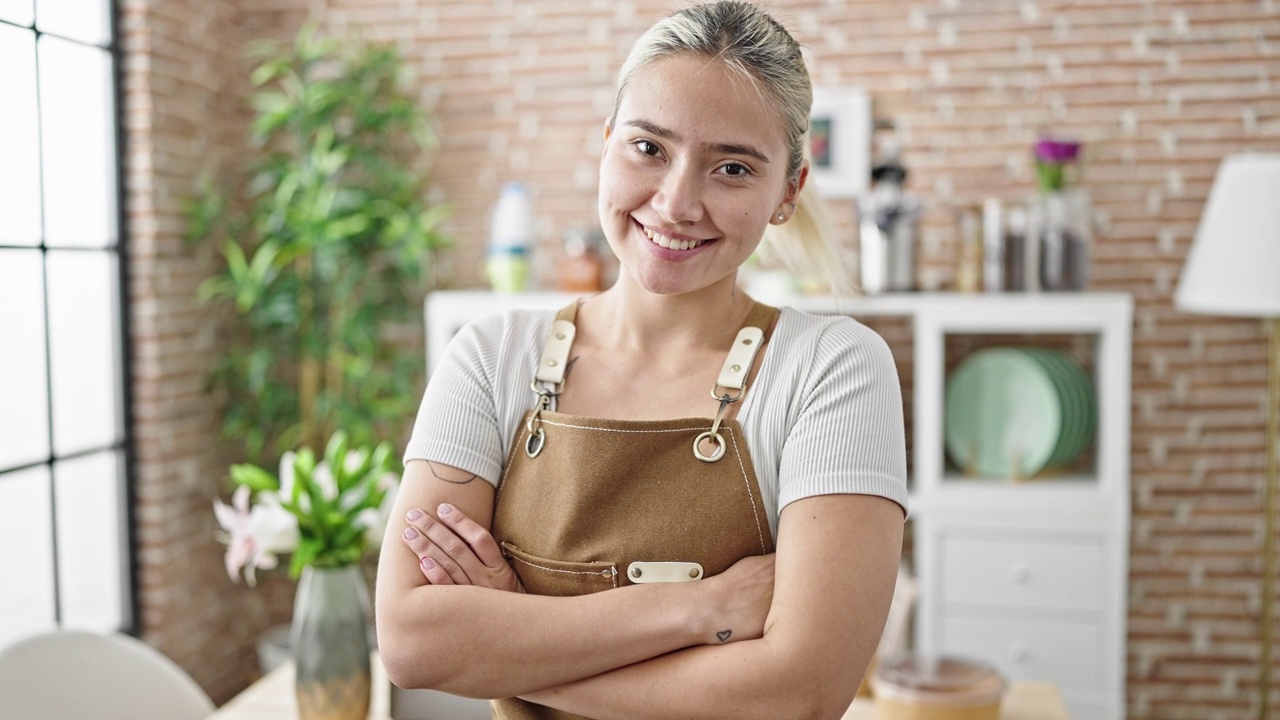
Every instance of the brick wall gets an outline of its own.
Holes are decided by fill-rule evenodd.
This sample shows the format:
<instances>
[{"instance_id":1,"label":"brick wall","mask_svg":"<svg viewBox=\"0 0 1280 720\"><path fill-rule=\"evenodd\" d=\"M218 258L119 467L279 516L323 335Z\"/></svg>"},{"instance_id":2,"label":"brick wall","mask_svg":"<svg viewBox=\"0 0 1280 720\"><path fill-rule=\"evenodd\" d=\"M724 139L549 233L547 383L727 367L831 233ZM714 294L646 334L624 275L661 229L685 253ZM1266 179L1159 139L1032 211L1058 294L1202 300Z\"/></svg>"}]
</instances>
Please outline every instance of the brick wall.
<instances>
[{"instance_id":1,"label":"brick wall","mask_svg":"<svg viewBox=\"0 0 1280 720\"><path fill-rule=\"evenodd\" d=\"M1209 720L1250 717L1256 690L1266 353L1264 326L1256 321L1183 316L1170 300L1218 162L1225 153L1280 149L1280 3L1275 0L911 0L775 0L771 4L805 44L817 84L862 86L872 93L876 118L894 122L905 147L913 188L927 199L921 279L929 287L947 287L953 278L954 208L989 196L1025 200L1034 185L1028 148L1042 129L1085 141L1084 183L1092 196L1100 230L1094 250L1094 287L1131 293L1136 301L1133 377L1133 520L1129 654L1129 717ZM240 136L223 112L238 92L234 83L241 43L257 32L288 38L309 10L320 12L328 30L361 27L366 37L398 44L417 72L421 101L435 113L440 140L430 192L455 207L449 227L459 246L441 261L445 283L474 285L488 208L504 180L525 180L535 191L540 220L539 276L550 281L561 236L570 225L594 223L596 168L603 123L612 102L611 76L632 40L671 4L652 0L265 0L246 4L124 2L140 37L157 47L150 66L131 70L131 137L139 136L130 157L154 163L131 174L136 319L139 341L140 462L147 538L155 538L142 579L155 584L158 608L169 608L172 578L198 598L217 591L226 605L260 609L261 595L232 593L218 573L206 510L218 468L214 452L187 445L215 437L216 421L194 407L203 354L174 342L170 321L207 345L206 319L190 303L190 286L209 264L178 241L177 198L190 189L197 156L228 162ZM229 633L222 609L201 609L214 638ZM167 610L151 632L180 647ZM832 208L847 233L853 208L842 202ZM181 58L161 50L161 40L185 45ZM183 571L170 570L169 556L182 556ZM183 524L179 542L163 528ZM147 184L167 177L164 192Z\"/></svg>"},{"instance_id":2,"label":"brick wall","mask_svg":"<svg viewBox=\"0 0 1280 720\"><path fill-rule=\"evenodd\" d=\"M231 173L242 156L244 82L247 71L238 2L222 0L121 0L126 140L126 179L133 399L136 457L135 474L140 632L143 638L179 663L220 703L249 683L256 669L252 643L266 625L286 621L293 586L278 577L251 591L230 582L223 568L211 503L215 494L225 496L226 467L231 458L221 445L217 400L204 394L205 379L217 354L222 320L196 302L195 287L217 267L210 247L185 244L183 203L195 194L201 172Z\"/></svg>"}]
</instances>

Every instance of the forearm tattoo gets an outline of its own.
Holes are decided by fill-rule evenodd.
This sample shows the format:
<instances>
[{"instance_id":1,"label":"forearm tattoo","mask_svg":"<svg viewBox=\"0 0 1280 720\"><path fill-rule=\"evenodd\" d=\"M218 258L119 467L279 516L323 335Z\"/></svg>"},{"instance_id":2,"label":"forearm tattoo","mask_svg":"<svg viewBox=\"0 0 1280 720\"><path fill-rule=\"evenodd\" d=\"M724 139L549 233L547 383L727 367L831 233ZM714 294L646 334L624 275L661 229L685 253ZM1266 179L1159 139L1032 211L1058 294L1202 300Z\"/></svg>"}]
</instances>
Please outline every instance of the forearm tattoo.
<instances>
[{"instance_id":1,"label":"forearm tattoo","mask_svg":"<svg viewBox=\"0 0 1280 720\"><path fill-rule=\"evenodd\" d=\"M728 641L732 634L732 632L729 628L716 633L717 638L723 643Z\"/></svg>"}]
</instances>

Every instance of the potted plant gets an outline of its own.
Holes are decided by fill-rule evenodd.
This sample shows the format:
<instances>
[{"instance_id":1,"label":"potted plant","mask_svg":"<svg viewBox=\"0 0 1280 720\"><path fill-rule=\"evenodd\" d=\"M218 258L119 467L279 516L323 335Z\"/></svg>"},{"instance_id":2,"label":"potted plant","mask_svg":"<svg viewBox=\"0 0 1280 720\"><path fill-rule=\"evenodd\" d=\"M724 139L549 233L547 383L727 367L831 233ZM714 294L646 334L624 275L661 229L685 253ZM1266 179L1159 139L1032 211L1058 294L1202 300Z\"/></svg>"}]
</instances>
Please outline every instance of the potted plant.
<instances>
[{"instance_id":1,"label":"potted plant","mask_svg":"<svg viewBox=\"0 0 1280 720\"><path fill-rule=\"evenodd\" d=\"M379 546L397 486L399 466L389 443L351 448L345 432L334 433L320 458L309 447L282 456L277 475L250 463L231 466L231 479L236 486L231 505L214 500L214 510L227 548L225 558L228 575L237 580L242 570L252 586L258 568L275 568L278 554L291 553L290 576L299 580L290 639L296 668L296 688L300 718L366 718L370 695L369 596L358 562L368 550Z\"/></svg>"},{"instance_id":2,"label":"potted plant","mask_svg":"<svg viewBox=\"0 0 1280 720\"><path fill-rule=\"evenodd\" d=\"M236 487L232 505L214 504L227 548L227 572L254 581L256 568L272 568L279 553L292 553L291 575L299 580L292 630L301 718L364 717L369 696L368 593L357 563L380 536L398 463L382 437L396 436L414 410L416 379L425 365L418 344L400 339L402 328L419 328L424 265L443 241L438 227L448 210L425 201L426 151L432 142L426 115L405 89L401 62L394 49L319 36L309 23L290 44L264 42L255 45L251 179L241 193L222 192L208 183L202 196L189 206L189 240L216 242L224 267L200 287L201 298L232 310L235 320L210 386L225 391L224 435L239 445L245 459L269 466L280 457L275 475L256 464L233 465L230 476Z\"/></svg>"},{"instance_id":3,"label":"potted plant","mask_svg":"<svg viewBox=\"0 0 1280 720\"><path fill-rule=\"evenodd\" d=\"M238 322L211 384L228 391L223 434L241 444L248 458L261 462L297 445L317 446L340 427L359 445L397 431L413 410L415 382L424 364L417 346L396 339L396 328L419 327L424 265L443 240L438 228L448 209L424 201L425 151L432 143L427 117L404 88L401 62L394 49L317 37L313 25L307 25L293 44L259 43L254 51L262 60L252 74L254 117L251 140L257 151L245 197L233 199L209 186L189 208L188 239L217 242L224 268L200 287L201 298L233 308Z\"/></svg>"}]
</instances>

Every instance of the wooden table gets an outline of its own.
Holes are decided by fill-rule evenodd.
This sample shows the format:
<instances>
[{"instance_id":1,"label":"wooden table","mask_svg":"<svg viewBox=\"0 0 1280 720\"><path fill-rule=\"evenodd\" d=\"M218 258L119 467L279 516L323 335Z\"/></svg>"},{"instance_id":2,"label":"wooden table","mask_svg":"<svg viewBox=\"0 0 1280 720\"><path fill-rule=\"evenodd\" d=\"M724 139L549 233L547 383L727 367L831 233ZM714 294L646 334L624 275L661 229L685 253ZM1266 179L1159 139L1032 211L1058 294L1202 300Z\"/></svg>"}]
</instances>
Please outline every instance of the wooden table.
<instances>
[{"instance_id":1,"label":"wooden table","mask_svg":"<svg viewBox=\"0 0 1280 720\"><path fill-rule=\"evenodd\" d=\"M1055 685L1045 682L1012 682L1001 706L1000 720L1070 720L1064 701ZM841 720L876 720L877 717L873 700L860 698L855 700Z\"/></svg>"},{"instance_id":2,"label":"wooden table","mask_svg":"<svg viewBox=\"0 0 1280 720\"><path fill-rule=\"evenodd\" d=\"M259 680L216 711L206 720L290 720L298 717L294 686L294 666L292 662L286 662ZM372 698L369 716L370 720L388 720L390 716L390 686L380 661L375 653L371 665Z\"/></svg>"},{"instance_id":3,"label":"wooden table","mask_svg":"<svg viewBox=\"0 0 1280 720\"><path fill-rule=\"evenodd\" d=\"M261 679L214 713L207 720L289 720L297 717L296 704L293 689L294 670L292 663L286 663ZM1049 683L1016 682L1011 685L1002 707L1001 720L1070 720L1061 696L1055 686ZM389 720L390 687L380 662L375 654L372 665L373 696L371 701L370 720ZM858 699L853 704L842 720L876 720L874 703L866 699Z\"/></svg>"}]
</instances>

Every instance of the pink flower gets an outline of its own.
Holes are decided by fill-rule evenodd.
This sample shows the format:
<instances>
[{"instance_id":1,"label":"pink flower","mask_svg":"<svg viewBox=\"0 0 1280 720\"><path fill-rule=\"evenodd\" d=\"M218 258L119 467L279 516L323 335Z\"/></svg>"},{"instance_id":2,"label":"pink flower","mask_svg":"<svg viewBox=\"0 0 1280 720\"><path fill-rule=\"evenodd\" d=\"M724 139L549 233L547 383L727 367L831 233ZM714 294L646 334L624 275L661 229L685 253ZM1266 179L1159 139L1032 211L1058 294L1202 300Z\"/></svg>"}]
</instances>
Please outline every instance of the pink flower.
<instances>
[{"instance_id":1,"label":"pink flower","mask_svg":"<svg viewBox=\"0 0 1280 720\"><path fill-rule=\"evenodd\" d=\"M276 495L267 491L259 494L259 502L250 509L251 489L241 484L234 492L231 507L215 499L214 504L215 515L224 535L223 540L227 545L224 561L229 577L238 581L239 573L244 568L247 583L252 586L256 585L256 568L271 569L277 565L277 553L293 551L297 546L298 540L297 518L281 506Z\"/></svg>"}]
</instances>

